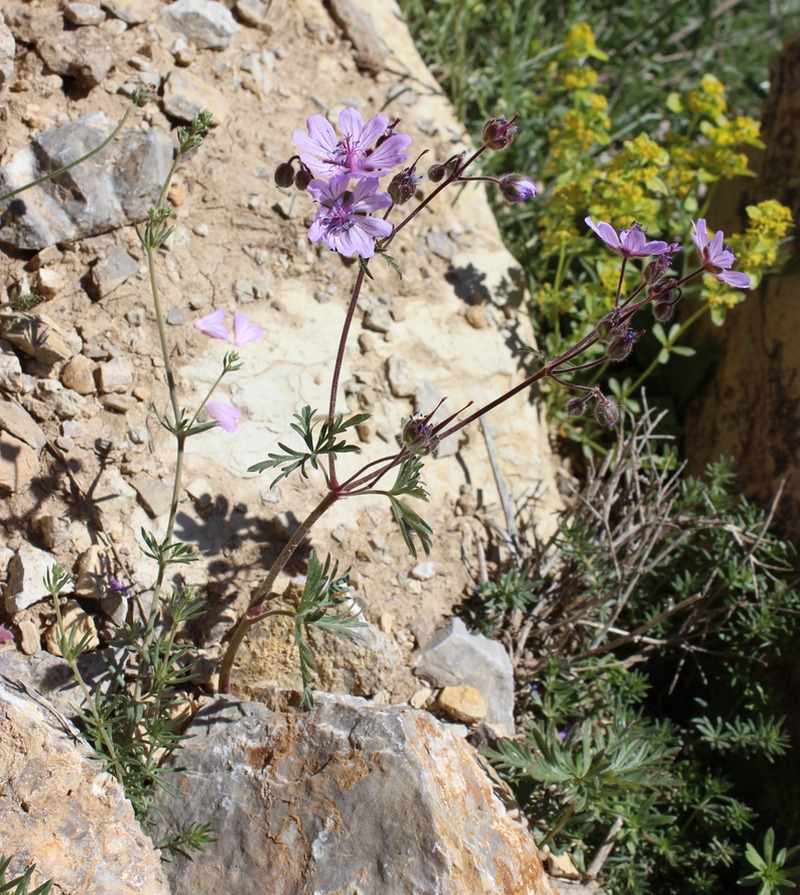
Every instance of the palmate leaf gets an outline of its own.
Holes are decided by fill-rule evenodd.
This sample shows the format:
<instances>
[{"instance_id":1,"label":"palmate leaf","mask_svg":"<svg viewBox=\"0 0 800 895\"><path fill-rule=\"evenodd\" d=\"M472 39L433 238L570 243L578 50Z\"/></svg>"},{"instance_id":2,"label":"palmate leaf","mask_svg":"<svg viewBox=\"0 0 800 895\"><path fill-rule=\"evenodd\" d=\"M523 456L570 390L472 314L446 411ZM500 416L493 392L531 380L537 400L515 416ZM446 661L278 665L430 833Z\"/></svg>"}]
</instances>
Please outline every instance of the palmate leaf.
<instances>
[{"instance_id":1,"label":"palmate leaf","mask_svg":"<svg viewBox=\"0 0 800 895\"><path fill-rule=\"evenodd\" d=\"M307 405L299 413L294 415L295 422L290 427L299 435L305 445L305 450L298 450L281 443L277 444L282 453L269 453L267 459L251 466L248 471L253 472L261 472L269 468L281 468L281 474L271 482L271 488L298 468L306 479L308 475L307 465L318 470L320 457L359 451L359 447L337 438L347 430L369 419L370 414L357 414L346 419L340 413L335 417L333 425L326 419L322 422L316 436L314 431L318 423L312 420L317 412Z\"/></svg>"},{"instance_id":2,"label":"palmate leaf","mask_svg":"<svg viewBox=\"0 0 800 895\"><path fill-rule=\"evenodd\" d=\"M419 456L414 456L403 462L400 467L394 486L387 494L402 535L410 554L416 559L417 553L414 538L418 540L426 556L430 554L432 543L432 529L422 518L405 503L398 499L398 495L404 495L427 501L428 495L420 479L422 468L422 462Z\"/></svg>"}]
</instances>

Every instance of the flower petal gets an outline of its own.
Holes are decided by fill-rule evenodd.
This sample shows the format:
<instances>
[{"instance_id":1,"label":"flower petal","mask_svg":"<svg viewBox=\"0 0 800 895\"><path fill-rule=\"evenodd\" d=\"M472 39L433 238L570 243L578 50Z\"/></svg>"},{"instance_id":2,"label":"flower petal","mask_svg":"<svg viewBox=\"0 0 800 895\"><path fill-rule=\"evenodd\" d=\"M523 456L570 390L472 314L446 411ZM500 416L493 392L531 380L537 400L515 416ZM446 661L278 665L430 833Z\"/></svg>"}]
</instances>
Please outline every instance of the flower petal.
<instances>
[{"instance_id":1,"label":"flower petal","mask_svg":"<svg viewBox=\"0 0 800 895\"><path fill-rule=\"evenodd\" d=\"M230 339L230 334L224 321L225 313L221 308L211 312L198 320L194 323L194 327L212 338L226 340Z\"/></svg>"},{"instance_id":2,"label":"flower petal","mask_svg":"<svg viewBox=\"0 0 800 895\"><path fill-rule=\"evenodd\" d=\"M231 433L237 430L239 421L242 416L242 411L232 405L220 402L207 402L204 407L208 412L224 430Z\"/></svg>"},{"instance_id":3,"label":"flower petal","mask_svg":"<svg viewBox=\"0 0 800 895\"><path fill-rule=\"evenodd\" d=\"M244 314L236 313L234 317L234 344L238 347L261 338L264 334L263 328L257 324L249 320Z\"/></svg>"}]
</instances>

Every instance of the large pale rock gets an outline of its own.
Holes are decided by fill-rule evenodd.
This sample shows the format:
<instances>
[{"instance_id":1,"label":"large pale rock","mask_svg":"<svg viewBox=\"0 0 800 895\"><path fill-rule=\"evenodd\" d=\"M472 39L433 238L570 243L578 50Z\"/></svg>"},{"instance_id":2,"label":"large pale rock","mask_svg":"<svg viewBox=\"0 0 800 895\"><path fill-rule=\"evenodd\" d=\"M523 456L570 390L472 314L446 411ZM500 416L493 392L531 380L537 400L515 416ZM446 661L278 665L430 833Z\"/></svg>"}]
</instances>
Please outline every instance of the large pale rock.
<instances>
[{"instance_id":1,"label":"large pale rock","mask_svg":"<svg viewBox=\"0 0 800 895\"><path fill-rule=\"evenodd\" d=\"M149 205L155 201L171 163L173 147L169 135L157 130L144 131L126 127L115 141L89 160L57 178L18 196L0 206L4 221L0 229L0 242L22 249L40 249L53 244L102 233L143 218ZM31 144L16 154L0 171L0 189L4 192L29 182L76 159L101 143L113 129L116 123L100 112L92 112L74 121L35 136Z\"/></svg>"},{"instance_id":2,"label":"large pale rock","mask_svg":"<svg viewBox=\"0 0 800 895\"><path fill-rule=\"evenodd\" d=\"M97 28L81 28L54 33L49 33L37 43L37 51L49 69L55 73L74 80L78 84L86 88L91 88L101 83L108 73L113 63L111 45L101 30Z\"/></svg>"},{"instance_id":3,"label":"large pale rock","mask_svg":"<svg viewBox=\"0 0 800 895\"><path fill-rule=\"evenodd\" d=\"M172 30L180 33L199 48L221 49L229 45L238 27L229 9L216 0L177 0L162 9L161 18Z\"/></svg>"},{"instance_id":4,"label":"large pale rock","mask_svg":"<svg viewBox=\"0 0 800 895\"><path fill-rule=\"evenodd\" d=\"M3 594L6 613L14 614L41 600L49 597L44 584L45 576L57 562L52 555L27 543L23 543L8 565L7 583ZM71 593L74 589L74 583L70 582L63 588L62 593Z\"/></svg>"},{"instance_id":5,"label":"large pale rock","mask_svg":"<svg viewBox=\"0 0 800 895\"><path fill-rule=\"evenodd\" d=\"M514 734L514 676L511 661L503 645L484 636L470 632L460 618L452 618L445 621L421 653L415 673L437 685L447 684L451 680L476 689L484 699L487 710L485 717L486 722L497 727L506 737Z\"/></svg>"},{"instance_id":6,"label":"large pale rock","mask_svg":"<svg viewBox=\"0 0 800 895\"><path fill-rule=\"evenodd\" d=\"M746 495L768 504L783 482L786 487L775 518L791 536L800 536L800 305L797 300L800 276L796 274L768 279L729 314L722 329L707 327L698 341L717 342L725 352L712 378L691 409L686 431L686 448L694 468L700 473L706 464L723 456L732 458ZM746 188L746 197L735 192L736 212L744 205L772 197L791 207L795 221L800 220L800 195L796 173L800 168L800 35L787 42L781 54L771 62L770 93L763 110L762 137L766 147L758 162L758 179ZM730 189L720 194L723 214Z\"/></svg>"},{"instance_id":7,"label":"large pale rock","mask_svg":"<svg viewBox=\"0 0 800 895\"><path fill-rule=\"evenodd\" d=\"M117 781L89 759L90 749L78 739L73 727L42 697L0 673L0 766L3 770L0 791L0 817L2 821L2 849L5 854L15 856L10 869L12 878L34 861L37 866L33 886L53 877L58 892L81 892L85 895L169 895L157 854L149 838L143 834Z\"/></svg>"},{"instance_id":8,"label":"large pale rock","mask_svg":"<svg viewBox=\"0 0 800 895\"><path fill-rule=\"evenodd\" d=\"M179 797L158 799L168 825L211 821L219 841L208 846L200 861L189 862L179 858L167 868L174 895L204 895L233 889L240 895L332 895L358 891L359 895L544 895L551 893L532 837L509 818L478 763L473 749L426 713L412 709L371 707L356 697L321 696L311 712L273 712L261 704L220 701L197 715L179 760L189 770L174 777Z\"/></svg>"}]
</instances>

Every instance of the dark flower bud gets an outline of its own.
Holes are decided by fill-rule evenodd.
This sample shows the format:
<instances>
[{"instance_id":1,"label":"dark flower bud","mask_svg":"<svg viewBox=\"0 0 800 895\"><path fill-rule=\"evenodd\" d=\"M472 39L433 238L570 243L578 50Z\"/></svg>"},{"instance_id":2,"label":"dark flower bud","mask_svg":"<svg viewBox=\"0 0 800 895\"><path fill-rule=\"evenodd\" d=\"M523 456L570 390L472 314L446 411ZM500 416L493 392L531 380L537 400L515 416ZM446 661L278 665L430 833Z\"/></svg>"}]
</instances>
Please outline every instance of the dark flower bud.
<instances>
[{"instance_id":1,"label":"dark flower bud","mask_svg":"<svg viewBox=\"0 0 800 895\"><path fill-rule=\"evenodd\" d=\"M295 179L295 172L293 166L290 162L284 162L277 166L274 173L274 179L275 183L278 187L285 188L291 187Z\"/></svg>"},{"instance_id":2,"label":"dark flower bud","mask_svg":"<svg viewBox=\"0 0 800 895\"><path fill-rule=\"evenodd\" d=\"M404 422L401 437L401 442L413 455L427 455L437 444L438 440L433 434L433 430L429 423L430 419L421 412L415 412Z\"/></svg>"},{"instance_id":3,"label":"dark flower bud","mask_svg":"<svg viewBox=\"0 0 800 895\"><path fill-rule=\"evenodd\" d=\"M610 361L619 362L625 359L631 352L637 334L628 328L626 331L618 334L611 339L608 344L606 350L606 356Z\"/></svg>"},{"instance_id":4,"label":"dark flower bud","mask_svg":"<svg viewBox=\"0 0 800 895\"><path fill-rule=\"evenodd\" d=\"M143 85L136 88L132 95L131 100L134 105L141 108L153 99L153 88L149 85Z\"/></svg>"},{"instance_id":5,"label":"dark flower bud","mask_svg":"<svg viewBox=\"0 0 800 895\"><path fill-rule=\"evenodd\" d=\"M420 178L414 174L412 168L405 168L393 177L387 189L387 190L395 205L402 205L414 197Z\"/></svg>"},{"instance_id":6,"label":"dark flower bud","mask_svg":"<svg viewBox=\"0 0 800 895\"><path fill-rule=\"evenodd\" d=\"M585 414L587 405L587 399L579 397L572 397L566 404L566 412L568 416L582 416Z\"/></svg>"},{"instance_id":7,"label":"dark flower bud","mask_svg":"<svg viewBox=\"0 0 800 895\"><path fill-rule=\"evenodd\" d=\"M427 173L427 176L430 181L437 183L443 179L446 173L445 165L438 163L435 164L430 166Z\"/></svg>"},{"instance_id":8,"label":"dark flower bud","mask_svg":"<svg viewBox=\"0 0 800 895\"><path fill-rule=\"evenodd\" d=\"M520 117L518 112L509 123L503 115L498 118L492 118L485 123L482 134L482 142L489 149L495 151L503 149L511 143L520 129L513 124Z\"/></svg>"},{"instance_id":9,"label":"dark flower bud","mask_svg":"<svg viewBox=\"0 0 800 895\"><path fill-rule=\"evenodd\" d=\"M511 202L517 202L524 201L536 195L538 191L537 187L531 179L521 174L508 174L501 178L498 184L501 193L506 201Z\"/></svg>"},{"instance_id":10,"label":"dark flower bud","mask_svg":"<svg viewBox=\"0 0 800 895\"><path fill-rule=\"evenodd\" d=\"M598 322L596 329L598 335L601 341L607 342L615 336L618 324L614 313L607 315Z\"/></svg>"},{"instance_id":11,"label":"dark flower bud","mask_svg":"<svg viewBox=\"0 0 800 895\"><path fill-rule=\"evenodd\" d=\"M677 302L677 300L672 300L665 298L661 298L652 303L652 308L654 317L658 323L665 323L670 321L674 315Z\"/></svg>"},{"instance_id":12,"label":"dark flower bud","mask_svg":"<svg viewBox=\"0 0 800 895\"><path fill-rule=\"evenodd\" d=\"M301 168L296 174L294 182L297 189L304 192L313 178L312 173L305 168Z\"/></svg>"},{"instance_id":13,"label":"dark flower bud","mask_svg":"<svg viewBox=\"0 0 800 895\"><path fill-rule=\"evenodd\" d=\"M598 400L595 410L595 417L600 424L607 428L613 427L619 419L620 413L619 409L616 403L602 395Z\"/></svg>"}]
</instances>

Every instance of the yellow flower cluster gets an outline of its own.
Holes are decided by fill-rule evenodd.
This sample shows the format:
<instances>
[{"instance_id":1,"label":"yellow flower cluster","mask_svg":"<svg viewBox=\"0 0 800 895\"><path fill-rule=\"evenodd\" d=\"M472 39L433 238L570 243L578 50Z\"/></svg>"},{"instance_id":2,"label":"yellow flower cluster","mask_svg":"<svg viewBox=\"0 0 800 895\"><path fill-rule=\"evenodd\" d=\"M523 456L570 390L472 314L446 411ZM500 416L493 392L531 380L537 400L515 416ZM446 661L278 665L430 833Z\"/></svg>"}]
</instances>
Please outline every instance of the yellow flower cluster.
<instances>
[{"instance_id":1,"label":"yellow flower cluster","mask_svg":"<svg viewBox=\"0 0 800 895\"><path fill-rule=\"evenodd\" d=\"M597 51L596 42L591 27L588 23L578 23L572 27L564 42L564 52L566 56L572 59L579 59L584 57L593 55Z\"/></svg>"}]
</instances>

